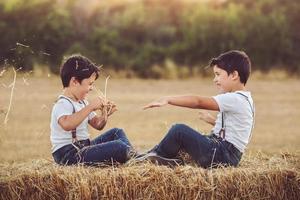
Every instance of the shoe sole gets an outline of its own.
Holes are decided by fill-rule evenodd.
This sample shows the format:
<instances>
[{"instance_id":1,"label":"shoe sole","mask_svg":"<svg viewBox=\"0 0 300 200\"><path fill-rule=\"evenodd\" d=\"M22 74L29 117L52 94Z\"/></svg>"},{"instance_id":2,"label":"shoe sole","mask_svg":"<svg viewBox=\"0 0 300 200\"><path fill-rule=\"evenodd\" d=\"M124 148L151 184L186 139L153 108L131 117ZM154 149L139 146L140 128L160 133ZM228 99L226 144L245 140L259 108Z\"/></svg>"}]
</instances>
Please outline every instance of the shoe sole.
<instances>
[{"instance_id":1,"label":"shoe sole","mask_svg":"<svg viewBox=\"0 0 300 200\"><path fill-rule=\"evenodd\" d=\"M181 165L182 163L182 161L178 159L172 159L166 158L156 155L150 155L147 157L147 161L148 160L153 163L159 165L172 166L170 167Z\"/></svg>"}]
</instances>

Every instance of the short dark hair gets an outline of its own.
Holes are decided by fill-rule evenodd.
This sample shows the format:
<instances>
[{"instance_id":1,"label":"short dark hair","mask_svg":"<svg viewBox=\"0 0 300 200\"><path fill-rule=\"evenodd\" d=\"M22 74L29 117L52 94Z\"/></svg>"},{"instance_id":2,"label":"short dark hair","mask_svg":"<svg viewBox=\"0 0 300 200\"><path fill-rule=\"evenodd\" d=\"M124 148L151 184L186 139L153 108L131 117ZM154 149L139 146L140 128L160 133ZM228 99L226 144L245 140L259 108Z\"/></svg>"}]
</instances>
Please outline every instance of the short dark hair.
<instances>
[{"instance_id":1,"label":"short dark hair","mask_svg":"<svg viewBox=\"0 0 300 200\"><path fill-rule=\"evenodd\" d=\"M94 73L96 74L96 79L98 78L99 74L99 68L87 58L79 54L75 54L77 55L72 55L66 58L61 65L60 74L63 86L64 87L68 87L71 79L73 77L81 83L82 80L88 78Z\"/></svg>"},{"instance_id":2,"label":"short dark hair","mask_svg":"<svg viewBox=\"0 0 300 200\"><path fill-rule=\"evenodd\" d=\"M229 74L234 73L232 72L237 71L240 77L240 82L246 85L248 79L251 71L251 62L248 56L245 52L236 50L231 50L220 55L216 58L214 58L210 61L210 65L211 67L216 65L220 68L224 70Z\"/></svg>"}]
</instances>

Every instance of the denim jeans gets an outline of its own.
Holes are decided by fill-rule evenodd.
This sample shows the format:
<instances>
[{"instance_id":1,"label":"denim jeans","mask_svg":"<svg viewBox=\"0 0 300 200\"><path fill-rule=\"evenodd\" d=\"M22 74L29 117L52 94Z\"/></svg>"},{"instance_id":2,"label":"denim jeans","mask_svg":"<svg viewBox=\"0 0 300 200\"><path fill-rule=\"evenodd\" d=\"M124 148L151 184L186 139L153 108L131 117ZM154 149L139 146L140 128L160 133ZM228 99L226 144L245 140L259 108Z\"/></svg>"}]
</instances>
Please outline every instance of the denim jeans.
<instances>
[{"instance_id":1,"label":"denim jeans","mask_svg":"<svg viewBox=\"0 0 300 200\"><path fill-rule=\"evenodd\" d=\"M214 135L204 135L183 124L174 124L171 128L166 135L154 150L158 155L168 158L175 158L180 150L187 152L192 158L192 159L196 161L199 166L206 168L211 166L215 166L219 164L233 166L237 166L241 158L242 154L234 145L228 142L221 139Z\"/></svg>"},{"instance_id":2,"label":"denim jeans","mask_svg":"<svg viewBox=\"0 0 300 200\"><path fill-rule=\"evenodd\" d=\"M132 148L132 146L129 141L126 135L122 129L114 128L100 135L93 140L89 141L89 140L80 141L83 145L84 143L84 147L78 151L72 144L67 145L59 149L52 154L56 163L63 165L70 165L79 163L83 163L87 165L93 165L101 163L105 163L108 164L112 161L116 161L120 163L125 163L129 159L129 155L128 155Z\"/></svg>"}]
</instances>

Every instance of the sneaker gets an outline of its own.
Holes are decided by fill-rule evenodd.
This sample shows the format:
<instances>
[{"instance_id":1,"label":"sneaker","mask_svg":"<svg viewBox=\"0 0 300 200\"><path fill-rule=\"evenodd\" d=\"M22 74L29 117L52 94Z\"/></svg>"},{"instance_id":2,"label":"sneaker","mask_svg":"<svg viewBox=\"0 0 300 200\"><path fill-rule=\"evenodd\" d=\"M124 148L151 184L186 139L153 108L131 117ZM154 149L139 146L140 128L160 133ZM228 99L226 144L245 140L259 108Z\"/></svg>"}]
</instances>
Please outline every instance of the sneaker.
<instances>
[{"instance_id":1,"label":"sneaker","mask_svg":"<svg viewBox=\"0 0 300 200\"><path fill-rule=\"evenodd\" d=\"M130 154L130 158L132 158L136 160L139 158L140 158L148 154L148 153L155 152L156 148L157 150L158 145L155 146L151 149L143 153L140 153L136 151L132 150L131 151L129 154Z\"/></svg>"},{"instance_id":2,"label":"sneaker","mask_svg":"<svg viewBox=\"0 0 300 200\"><path fill-rule=\"evenodd\" d=\"M135 159L135 161L139 162L143 161L148 160L153 163L159 165L163 165L172 167L175 166L181 165L183 164L182 160L178 159L171 159L167 158L157 155L157 153L153 152L152 152L145 154L145 155Z\"/></svg>"},{"instance_id":3,"label":"sneaker","mask_svg":"<svg viewBox=\"0 0 300 200\"><path fill-rule=\"evenodd\" d=\"M140 153L137 151L133 149L130 149L127 154L127 159L130 160L128 159L133 159L144 156L146 154L144 153Z\"/></svg>"}]
</instances>

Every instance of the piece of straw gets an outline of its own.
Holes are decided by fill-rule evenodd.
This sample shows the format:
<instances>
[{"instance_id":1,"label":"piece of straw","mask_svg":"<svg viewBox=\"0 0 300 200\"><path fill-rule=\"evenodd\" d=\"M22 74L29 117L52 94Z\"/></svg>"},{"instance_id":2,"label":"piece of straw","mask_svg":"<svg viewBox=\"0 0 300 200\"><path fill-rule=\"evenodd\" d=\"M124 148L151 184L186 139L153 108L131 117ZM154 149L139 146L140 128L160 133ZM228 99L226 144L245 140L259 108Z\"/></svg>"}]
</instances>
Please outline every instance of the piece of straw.
<instances>
[{"instance_id":1,"label":"piece of straw","mask_svg":"<svg viewBox=\"0 0 300 200\"><path fill-rule=\"evenodd\" d=\"M15 69L13 68L14 75L13 84L12 82L12 87L11 91L9 104L7 113L6 114L4 121L5 126L6 125L8 121L8 116L11 108L13 96L15 85L16 80L16 76L17 74Z\"/></svg>"},{"instance_id":2,"label":"piece of straw","mask_svg":"<svg viewBox=\"0 0 300 200\"><path fill-rule=\"evenodd\" d=\"M110 77L111 76L107 76L105 82L104 95L101 90L96 88L96 86L95 88L94 86L95 90L101 98L104 98L105 102L106 103L107 99L107 90L108 80ZM109 112L111 111L112 107L112 106L108 104L105 104L103 107L102 111L102 115L103 113L105 117L107 117ZM105 107L109 106L109 107L108 111L107 108Z\"/></svg>"},{"instance_id":3,"label":"piece of straw","mask_svg":"<svg viewBox=\"0 0 300 200\"><path fill-rule=\"evenodd\" d=\"M107 89L108 79L111 77L109 76L108 75L105 81L105 89L104 93L105 101L107 99L106 96L107 92Z\"/></svg>"}]
</instances>

